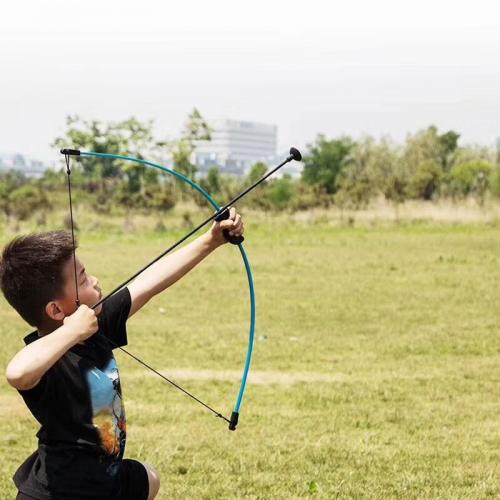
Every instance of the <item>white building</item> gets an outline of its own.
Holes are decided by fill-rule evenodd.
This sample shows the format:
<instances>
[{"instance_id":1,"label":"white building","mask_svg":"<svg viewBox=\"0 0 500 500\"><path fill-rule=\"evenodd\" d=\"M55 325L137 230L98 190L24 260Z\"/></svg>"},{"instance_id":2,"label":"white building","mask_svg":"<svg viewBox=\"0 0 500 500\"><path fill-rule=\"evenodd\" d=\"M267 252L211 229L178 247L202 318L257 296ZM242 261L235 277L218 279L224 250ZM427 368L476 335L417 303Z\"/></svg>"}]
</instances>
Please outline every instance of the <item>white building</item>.
<instances>
[{"instance_id":1,"label":"white building","mask_svg":"<svg viewBox=\"0 0 500 500\"><path fill-rule=\"evenodd\" d=\"M276 155L277 147L277 126L273 125L251 122L224 119L210 122L212 141L199 141L196 148L194 161L203 176L211 167L216 166L225 174L246 175L257 161L268 163L268 158Z\"/></svg>"}]
</instances>

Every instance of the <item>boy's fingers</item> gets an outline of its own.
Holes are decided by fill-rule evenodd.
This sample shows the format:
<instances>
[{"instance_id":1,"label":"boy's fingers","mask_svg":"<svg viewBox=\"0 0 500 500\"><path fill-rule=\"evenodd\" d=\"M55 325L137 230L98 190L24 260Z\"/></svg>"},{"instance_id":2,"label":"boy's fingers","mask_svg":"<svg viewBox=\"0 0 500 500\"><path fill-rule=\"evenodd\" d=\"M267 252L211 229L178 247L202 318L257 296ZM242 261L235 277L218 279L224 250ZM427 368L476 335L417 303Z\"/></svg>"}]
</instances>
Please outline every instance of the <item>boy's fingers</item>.
<instances>
[{"instance_id":1,"label":"boy's fingers","mask_svg":"<svg viewBox=\"0 0 500 500\"><path fill-rule=\"evenodd\" d=\"M233 228L232 229L229 234L232 236L234 235L239 236L244 232L244 226L243 222L240 222L238 225Z\"/></svg>"},{"instance_id":2,"label":"boy's fingers","mask_svg":"<svg viewBox=\"0 0 500 500\"><path fill-rule=\"evenodd\" d=\"M231 220L224 220L219 223L221 228L226 229L228 229L233 228L234 224L235 223Z\"/></svg>"},{"instance_id":3,"label":"boy's fingers","mask_svg":"<svg viewBox=\"0 0 500 500\"><path fill-rule=\"evenodd\" d=\"M236 209L235 207L231 207L229 211L229 218L232 220L234 220L236 216Z\"/></svg>"}]
</instances>

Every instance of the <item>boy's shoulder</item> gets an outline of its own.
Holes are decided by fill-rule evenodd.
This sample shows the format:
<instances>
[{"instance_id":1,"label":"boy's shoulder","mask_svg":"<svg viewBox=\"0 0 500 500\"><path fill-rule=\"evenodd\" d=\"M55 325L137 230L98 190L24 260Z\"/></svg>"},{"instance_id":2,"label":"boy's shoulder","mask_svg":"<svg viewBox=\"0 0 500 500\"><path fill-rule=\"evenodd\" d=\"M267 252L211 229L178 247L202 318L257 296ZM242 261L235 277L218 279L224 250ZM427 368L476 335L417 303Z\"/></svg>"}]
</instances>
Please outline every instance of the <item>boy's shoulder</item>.
<instances>
[{"instance_id":1,"label":"boy's shoulder","mask_svg":"<svg viewBox=\"0 0 500 500\"><path fill-rule=\"evenodd\" d=\"M28 345L41 338L39 334L38 330L36 330L32 332L24 337L23 340L26 345Z\"/></svg>"}]
</instances>

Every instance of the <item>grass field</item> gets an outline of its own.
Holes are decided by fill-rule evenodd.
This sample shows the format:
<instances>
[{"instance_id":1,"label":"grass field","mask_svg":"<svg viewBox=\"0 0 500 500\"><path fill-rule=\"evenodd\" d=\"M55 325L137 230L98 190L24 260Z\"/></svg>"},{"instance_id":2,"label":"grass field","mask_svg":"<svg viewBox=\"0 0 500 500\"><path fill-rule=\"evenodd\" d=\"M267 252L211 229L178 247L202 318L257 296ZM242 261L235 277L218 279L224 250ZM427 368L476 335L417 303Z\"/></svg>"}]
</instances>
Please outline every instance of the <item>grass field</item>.
<instances>
[{"instance_id":1,"label":"grass field","mask_svg":"<svg viewBox=\"0 0 500 500\"><path fill-rule=\"evenodd\" d=\"M232 434L223 422L124 355L117 353L129 425L127 456L156 465L163 479L159 499L392 499L479 499L500 497L500 343L498 337L498 299L500 295L500 231L485 225L406 225L383 228L339 229L320 223L254 224L247 220L246 246L255 276L258 305L257 335L251 373L237 431ZM247 344L249 304L243 264L236 249L226 246L210 257L180 283L153 301L129 322L129 349L227 415L235 402ZM111 289L174 241L182 233L120 235L97 230L81 232L79 253L89 271L98 276L105 291ZM24 407L21 398L2 380L0 386L0 498L8 500L15 496L11 477L21 461L36 448L36 423ZM29 331L2 300L0 304L0 369L22 345L22 336Z\"/></svg>"}]
</instances>

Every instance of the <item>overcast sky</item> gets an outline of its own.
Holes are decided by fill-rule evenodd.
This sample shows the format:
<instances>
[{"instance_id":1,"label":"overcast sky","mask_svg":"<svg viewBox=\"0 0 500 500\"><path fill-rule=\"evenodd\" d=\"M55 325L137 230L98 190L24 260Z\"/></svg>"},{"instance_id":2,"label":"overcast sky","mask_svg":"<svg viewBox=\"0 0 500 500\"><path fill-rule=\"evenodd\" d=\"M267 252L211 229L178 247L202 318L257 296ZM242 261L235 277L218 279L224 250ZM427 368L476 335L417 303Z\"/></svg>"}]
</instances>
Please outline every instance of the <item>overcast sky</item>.
<instances>
[{"instance_id":1,"label":"overcast sky","mask_svg":"<svg viewBox=\"0 0 500 500\"><path fill-rule=\"evenodd\" d=\"M222 117L278 124L280 152L292 145L302 147L321 133L331 137L344 133L357 138L364 132L378 136L388 134L400 142L407 134L434 123L443 131L453 128L461 133L464 141L492 145L500 133L500 1L484 0L461 2L446 0L322 0L255 0L244 2L236 0L153 0L19 1L3 0L0 7L0 152L22 152L48 161L58 156L48 145L64 128L65 116L75 113L86 119L117 121L136 115L140 120L155 119L157 138L177 136L191 108L197 107L206 118Z\"/></svg>"}]
</instances>

